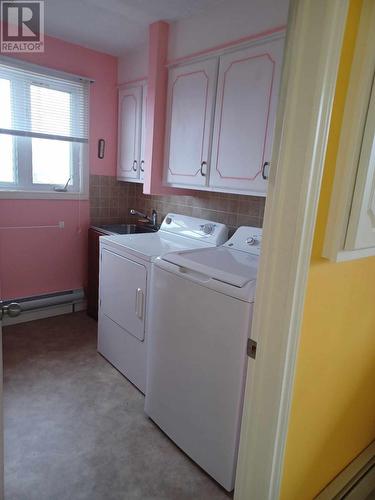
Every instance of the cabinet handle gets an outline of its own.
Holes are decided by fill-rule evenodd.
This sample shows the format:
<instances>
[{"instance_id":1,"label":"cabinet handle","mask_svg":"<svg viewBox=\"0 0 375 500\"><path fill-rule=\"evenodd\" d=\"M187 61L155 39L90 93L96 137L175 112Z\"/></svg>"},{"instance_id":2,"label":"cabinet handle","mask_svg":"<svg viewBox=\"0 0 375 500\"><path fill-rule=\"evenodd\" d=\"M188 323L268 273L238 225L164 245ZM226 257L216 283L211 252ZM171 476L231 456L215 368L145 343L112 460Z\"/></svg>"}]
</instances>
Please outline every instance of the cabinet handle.
<instances>
[{"instance_id":1,"label":"cabinet handle","mask_svg":"<svg viewBox=\"0 0 375 500\"><path fill-rule=\"evenodd\" d=\"M136 293L136 303L135 308L137 317L142 320L143 314L143 292L141 288L137 288Z\"/></svg>"},{"instance_id":2,"label":"cabinet handle","mask_svg":"<svg viewBox=\"0 0 375 500\"><path fill-rule=\"evenodd\" d=\"M202 160L201 165L200 172L202 176L206 176L206 172L203 172L203 167L206 167L207 166L207 162L203 161Z\"/></svg>"},{"instance_id":3,"label":"cabinet handle","mask_svg":"<svg viewBox=\"0 0 375 500\"><path fill-rule=\"evenodd\" d=\"M133 171L137 171L137 164L138 164L137 160L134 160L132 168Z\"/></svg>"},{"instance_id":4,"label":"cabinet handle","mask_svg":"<svg viewBox=\"0 0 375 500\"><path fill-rule=\"evenodd\" d=\"M271 164L268 162L264 162L263 167L262 165L261 175L262 173L262 178L265 180L267 180L269 176L265 174L266 167L267 167Z\"/></svg>"},{"instance_id":5,"label":"cabinet handle","mask_svg":"<svg viewBox=\"0 0 375 500\"><path fill-rule=\"evenodd\" d=\"M144 161L143 159L140 163L140 168L141 172L144 172L144 167L143 166L145 162Z\"/></svg>"}]
</instances>

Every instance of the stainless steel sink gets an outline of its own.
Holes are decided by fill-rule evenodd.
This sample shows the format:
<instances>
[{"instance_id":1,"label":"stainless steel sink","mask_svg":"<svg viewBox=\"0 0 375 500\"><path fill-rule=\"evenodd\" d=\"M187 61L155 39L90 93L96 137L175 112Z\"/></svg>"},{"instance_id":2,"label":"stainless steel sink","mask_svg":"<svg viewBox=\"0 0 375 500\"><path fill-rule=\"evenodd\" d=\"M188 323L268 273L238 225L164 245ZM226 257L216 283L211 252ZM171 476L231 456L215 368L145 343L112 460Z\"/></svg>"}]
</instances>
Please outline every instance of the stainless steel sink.
<instances>
[{"instance_id":1,"label":"stainless steel sink","mask_svg":"<svg viewBox=\"0 0 375 500\"><path fill-rule=\"evenodd\" d=\"M113 235L114 234L129 234L148 233L152 233L157 231L156 229L150 226L139 224L109 224L105 225L101 225L93 228L97 229L105 234Z\"/></svg>"}]
</instances>

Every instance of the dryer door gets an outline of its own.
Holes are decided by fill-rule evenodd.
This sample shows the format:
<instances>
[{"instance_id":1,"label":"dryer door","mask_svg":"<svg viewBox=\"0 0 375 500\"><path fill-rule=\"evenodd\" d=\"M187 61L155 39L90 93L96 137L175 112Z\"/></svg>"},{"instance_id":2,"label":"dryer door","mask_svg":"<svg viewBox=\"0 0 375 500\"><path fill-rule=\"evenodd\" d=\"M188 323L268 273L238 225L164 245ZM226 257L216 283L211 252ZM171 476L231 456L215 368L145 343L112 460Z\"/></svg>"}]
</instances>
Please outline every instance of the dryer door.
<instances>
[{"instance_id":1,"label":"dryer door","mask_svg":"<svg viewBox=\"0 0 375 500\"><path fill-rule=\"evenodd\" d=\"M100 306L103 313L112 320L132 335L142 341L144 340L145 330L145 311L147 271L144 266L108 250L103 248L101 252L100 275Z\"/></svg>"}]
</instances>

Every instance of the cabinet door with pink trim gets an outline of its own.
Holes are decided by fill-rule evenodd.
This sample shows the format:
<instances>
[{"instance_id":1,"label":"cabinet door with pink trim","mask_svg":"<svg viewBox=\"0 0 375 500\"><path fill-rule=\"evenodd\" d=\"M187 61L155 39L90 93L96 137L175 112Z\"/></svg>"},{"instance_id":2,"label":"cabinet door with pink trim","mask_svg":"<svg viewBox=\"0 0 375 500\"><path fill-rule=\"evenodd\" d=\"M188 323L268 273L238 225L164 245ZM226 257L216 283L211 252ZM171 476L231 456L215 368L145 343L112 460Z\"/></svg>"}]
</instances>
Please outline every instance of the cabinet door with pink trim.
<instances>
[{"instance_id":1,"label":"cabinet door with pink trim","mask_svg":"<svg viewBox=\"0 0 375 500\"><path fill-rule=\"evenodd\" d=\"M283 50L283 39L278 39L223 55L220 59L211 164L209 184L211 188L261 196L267 193L267 178L271 157L273 136Z\"/></svg>"},{"instance_id":2,"label":"cabinet door with pink trim","mask_svg":"<svg viewBox=\"0 0 375 500\"><path fill-rule=\"evenodd\" d=\"M136 87L121 89L119 93L118 141L118 159L117 178L120 180L139 180L140 164L140 151L142 108L142 86L134 86Z\"/></svg>"},{"instance_id":3,"label":"cabinet door with pink trim","mask_svg":"<svg viewBox=\"0 0 375 500\"><path fill-rule=\"evenodd\" d=\"M140 159L140 163L139 167L140 175L140 180L143 181L144 179L144 174L146 166L146 160L145 162L146 154L146 130L147 108L147 83L142 83L142 111L141 138Z\"/></svg>"},{"instance_id":4,"label":"cabinet door with pink trim","mask_svg":"<svg viewBox=\"0 0 375 500\"><path fill-rule=\"evenodd\" d=\"M175 67L169 71L165 160L166 161L165 178L167 184L183 186L206 186L208 177L211 133L216 84L218 58L213 58L187 65Z\"/></svg>"}]
</instances>

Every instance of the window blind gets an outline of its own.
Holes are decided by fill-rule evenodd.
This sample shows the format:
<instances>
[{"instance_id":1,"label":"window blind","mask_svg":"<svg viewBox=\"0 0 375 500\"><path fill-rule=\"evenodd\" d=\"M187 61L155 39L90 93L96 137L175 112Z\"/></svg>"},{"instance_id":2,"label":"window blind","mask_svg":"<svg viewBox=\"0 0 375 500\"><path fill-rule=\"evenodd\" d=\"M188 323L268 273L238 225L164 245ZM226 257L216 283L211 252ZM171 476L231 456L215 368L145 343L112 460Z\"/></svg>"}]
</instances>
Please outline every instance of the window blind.
<instances>
[{"instance_id":1,"label":"window blind","mask_svg":"<svg viewBox=\"0 0 375 500\"><path fill-rule=\"evenodd\" d=\"M89 82L80 80L69 80L55 75L55 72L50 75L34 70L25 69L6 63L0 62L0 134L41 138L84 143L88 142L88 112Z\"/></svg>"}]
</instances>

